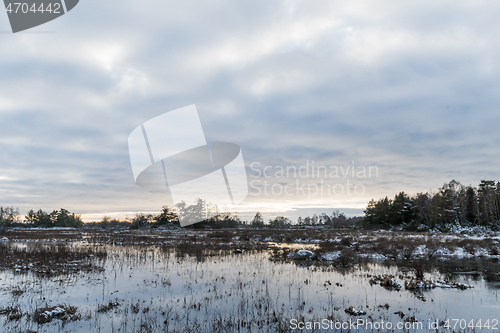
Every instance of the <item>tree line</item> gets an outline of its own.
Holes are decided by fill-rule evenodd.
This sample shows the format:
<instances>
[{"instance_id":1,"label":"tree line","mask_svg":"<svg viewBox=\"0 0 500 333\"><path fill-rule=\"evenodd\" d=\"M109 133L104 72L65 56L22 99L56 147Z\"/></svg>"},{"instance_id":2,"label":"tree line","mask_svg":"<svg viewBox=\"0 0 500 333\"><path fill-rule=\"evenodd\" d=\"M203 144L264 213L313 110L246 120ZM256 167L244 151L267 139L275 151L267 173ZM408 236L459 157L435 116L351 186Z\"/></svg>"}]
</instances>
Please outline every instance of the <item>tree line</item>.
<instances>
[{"instance_id":1,"label":"tree line","mask_svg":"<svg viewBox=\"0 0 500 333\"><path fill-rule=\"evenodd\" d=\"M404 192L398 193L392 200L386 197L377 201L372 200L368 203L362 225L367 226L401 226L406 230L424 230L435 229L446 232L455 227L470 227L481 226L496 230L500 230L500 183L492 180L482 180L477 187L463 185L457 181L453 180L443 185L436 193L425 192L410 196Z\"/></svg>"},{"instance_id":2,"label":"tree line","mask_svg":"<svg viewBox=\"0 0 500 333\"><path fill-rule=\"evenodd\" d=\"M258 211L251 221L242 220L235 214L228 212L220 212L216 206L208 204L203 199L198 199L191 206L182 201L173 208L164 205L158 214L144 213L139 213L132 217L128 217L122 220L105 216L98 222L85 223L81 220L81 216L62 208L49 213L40 209L36 212L31 208L22 220L18 210L12 207L0 208L0 228L11 227L42 227L46 228L57 227L72 227L79 228L84 226L92 228L122 228L135 229L158 228L180 228L179 218L201 221L188 226L195 229L204 228L216 229L221 228L280 228L318 226L334 228L353 227L363 218L359 217L347 217L337 210L330 215L324 213L319 215L315 214L311 217L299 217L295 222L286 217L280 216L270 219L266 222L262 214Z\"/></svg>"},{"instance_id":3,"label":"tree line","mask_svg":"<svg viewBox=\"0 0 500 333\"><path fill-rule=\"evenodd\" d=\"M19 210L18 208L10 207L0 207L0 228L11 227L9 226L15 225L18 221L19 223Z\"/></svg>"},{"instance_id":4,"label":"tree line","mask_svg":"<svg viewBox=\"0 0 500 333\"><path fill-rule=\"evenodd\" d=\"M276 228L291 227L322 226L336 228L352 227L362 220L362 217L348 217L336 210L330 215L323 213L319 215L315 214L311 217L308 216L303 219L300 215L295 222L286 217L278 216L273 219L269 219L267 223L265 222L261 213L257 212L254 218L250 221L249 225L255 227L263 227Z\"/></svg>"},{"instance_id":5,"label":"tree line","mask_svg":"<svg viewBox=\"0 0 500 333\"><path fill-rule=\"evenodd\" d=\"M275 228L318 226L337 228L358 226L371 228L400 226L405 230L433 230L448 231L456 227L470 227L481 226L500 231L500 183L492 180L482 180L477 187L462 185L459 181L452 180L441 187L438 191L421 193L411 196L402 191L392 199L386 197L377 201L371 199L364 211L365 217L347 217L338 211L334 211L332 215L322 214L298 219L293 221L286 217L280 216L270 219L266 222L261 213L257 212L251 221L243 221L237 215L226 212L219 212L216 206L210 206L200 199L191 205L181 202L174 209L164 205L159 214L150 214L140 213L124 220L113 219L105 215L101 221L83 224L81 216L62 208L49 213L39 209L38 211L30 210L22 221L18 209L13 207L0 207L0 228L20 226L25 227L84 227L115 228L119 227L135 229L166 227L179 227L179 217L190 216L202 221L188 227L192 228L233 228L242 227Z\"/></svg>"},{"instance_id":6,"label":"tree line","mask_svg":"<svg viewBox=\"0 0 500 333\"><path fill-rule=\"evenodd\" d=\"M60 210L55 210L50 213L46 212L41 209L35 212L33 209L27 212L24 220L21 219L18 208L10 207L0 207L0 228L19 227L43 227L47 228L52 227L82 227L84 224L80 217L82 216L72 213L62 207Z\"/></svg>"},{"instance_id":7,"label":"tree line","mask_svg":"<svg viewBox=\"0 0 500 333\"><path fill-rule=\"evenodd\" d=\"M158 228L176 228L180 226L179 217L194 220L201 221L188 226L188 228L198 229L203 228L220 229L218 228L279 228L317 226L322 226L334 228L354 227L363 217L347 217L338 211L334 211L332 215L322 214L304 218L299 217L295 222L286 217L280 216L270 219L266 222L262 214L258 211L251 221L242 220L235 214L228 212L220 212L216 206L208 204L203 199L197 199L191 206L184 202L178 203L173 209L167 206L163 206L161 211L158 215L152 214L138 213L134 217L123 220L113 219L106 216L100 222L96 222L86 225L102 228L106 228L127 227L131 229Z\"/></svg>"}]
</instances>

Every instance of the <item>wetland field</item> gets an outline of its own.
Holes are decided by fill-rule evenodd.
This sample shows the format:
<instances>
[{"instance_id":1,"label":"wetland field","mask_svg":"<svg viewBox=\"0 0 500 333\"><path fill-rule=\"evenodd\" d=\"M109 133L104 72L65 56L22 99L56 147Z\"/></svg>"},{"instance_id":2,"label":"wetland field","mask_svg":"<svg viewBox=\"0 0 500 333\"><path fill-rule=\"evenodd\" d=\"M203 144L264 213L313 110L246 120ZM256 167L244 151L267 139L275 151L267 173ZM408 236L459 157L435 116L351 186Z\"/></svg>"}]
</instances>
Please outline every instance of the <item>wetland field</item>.
<instances>
[{"instance_id":1,"label":"wetland field","mask_svg":"<svg viewBox=\"0 0 500 333\"><path fill-rule=\"evenodd\" d=\"M198 230L192 229L146 230L40 229L6 229L0 233L0 332L238 332L500 332L500 253L500 236L496 233L472 234L446 234L318 229L242 229Z\"/></svg>"}]
</instances>

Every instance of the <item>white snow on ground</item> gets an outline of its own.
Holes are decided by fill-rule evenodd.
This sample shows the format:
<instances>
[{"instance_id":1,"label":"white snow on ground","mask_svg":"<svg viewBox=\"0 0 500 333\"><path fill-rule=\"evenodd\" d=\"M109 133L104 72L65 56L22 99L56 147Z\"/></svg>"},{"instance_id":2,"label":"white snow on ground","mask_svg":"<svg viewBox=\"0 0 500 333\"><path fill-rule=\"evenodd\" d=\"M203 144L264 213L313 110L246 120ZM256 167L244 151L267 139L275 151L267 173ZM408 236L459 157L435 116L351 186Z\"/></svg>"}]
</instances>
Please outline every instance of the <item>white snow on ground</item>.
<instances>
[{"instance_id":1,"label":"white snow on ground","mask_svg":"<svg viewBox=\"0 0 500 333\"><path fill-rule=\"evenodd\" d=\"M412 255L416 257L420 257L424 256L428 253L428 249L427 249L426 245L421 245L417 247L416 247L413 252Z\"/></svg>"},{"instance_id":2,"label":"white snow on ground","mask_svg":"<svg viewBox=\"0 0 500 333\"><path fill-rule=\"evenodd\" d=\"M315 254L311 251L307 250L299 250L296 252L296 256L303 257L309 257L314 255Z\"/></svg>"},{"instance_id":3,"label":"white snow on ground","mask_svg":"<svg viewBox=\"0 0 500 333\"><path fill-rule=\"evenodd\" d=\"M354 316L363 315L367 314L366 313L362 308L357 309L357 308L351 306L344 311Z\"/></svg>"},{"instance_id":4,"label":"white snow on ground","mask_svg":"<svg viewBox=\"0 0 500 333\"><path fill-rule=\"evenodd\" d=\"M465 251L464 248L460 247L458 247L451 255L452 257L461 258L470 258L475 256Z\"/></svg>"},{"instance_id":5,"label":"white snow on ground","mask_svg":"<svg viewBox=\"0 0 500 333\"><path fill-rule=\"evenodd\" d=\"M499 255L493 255L489 254L489 250L487 248L477 247L472 254L461 247L457 247L451 250L445 247L440 247L433 253L433 257L440 259L445 259L454 258L458 259L469 258L477 258L481 257L488 258L495 258L500 257ZM360 258L368 259L371 261L384 261L392 258L377 252L373 253L359 253L356 255ZM314 252L306 250L298 250L300 251L288 253L288 258L297 259L308 259L313 258L317 255ZM421 245L416 247L412 255L416 258L420 258L425 257L431 253L433 249L428 249L426 245ZM332 251L321 255L317 258L321 261L335 261L341 256L341 251ZM399 252L399 259L403 258L402 254Z\"/></svg>"},{"instance_id":6,"label":"white snow on ground","mask_svg":"<svg viewBox=\"0 0 500 333\"><path fill-rule=\"evenodd\" d=\"M50 311L46 311L41 314L42 315L46 318L57 316L57 315L65 313L65 311L64 309L60 307L56 307L56 308Z\"/></svg>"},{"instance_id":7,"label":"white snow on ground","mask_svg":"<svg viewBox=\"0 0 500 333\"><path fill-rule=\"evenodd\" d=\"M320 259L324 261L335 261L340 255L341 251L334 251L336 252L331 252L323 254Z\"/></svg>"},{"instance_id":8,"label":"white snow on ground","mask_svg":"<svg viewBox=\"0 0 500 333\"><path fill-rule=\"evenodd\" d=\"M488 231L481 232L465 231L453 233L444 234L437 231L431 231L433 238L450 239L460 239L483 240L488 238L500 240L500 233L496 232Z\"/></svg>"},{"instance_id":9,"label":"white snow on ground","mask_svg":"<svg viewBox=\"0 0 500 333\"><path fill-rule=\"evenodd\" d=\"M437 249L434 254L435 256L446 257L451 255L451 253L447 248L443 248L441 247Z\"/></svg>"},{"instance_id":10,"label":"white snow on ground","mask_svg":"<svg viewBox=\"0 0 500 333\"><path fill-rule=\"evenodd\" d=\"M477 247L475 251L475 255L477 256L481 256L488 257L490 256L489 253L488 249L483 248L481 247Z\"/></svg>"},{"instance_id":11,"label":"white snow on ground","mask_svg":"<svg viewBox=\"0 0 500 333\"><path fill-rule=\"evenodd\" d=\"M385 255L377 253L367 253L369 254L362 253L364 254L359 254L360 259L361 258L365 258L370 259L374 261L383 261L388 259Z\"/></svg>"},{"instance_id":12,"label":"white snow on ground","mask_svg":"<svg viewBox=\"0 0 500 333\"><path fill-rule=\"evenodd\" d=\"M391 279L391 284L393 288L400 289L402 288L402 285L399 283L400 282L394 279Z\"/></svg>"},{"instance_id":13,"label":"white snow on ground","mask_svg":"<svg viewBox=\"0 0 500 333\"><path fill-rule=\"evenodd\" d=\"M460 259L465 258L488 257L497 257L494 255L490 255L488 249L480 247L476 248L473 253L471 253L467 252L464 248L460 247L457 247L452 253L449 249L440 247L436 250L434 254L436 257L449 258L458 258Z\"/></svg>"},{"instance_id":14,"label":"white snow on ground","mask_svg":"<svg viewBox=\"0 0 500 333\"><path fill-rule=\"evenodd\" d=\"M288 256L289 258L298 259L309 259L314 257L315 255L315 253L311 251L301 249L303 250L298 250L298 251L294 253L294 252L289 253Z\"/></svg>"}]
</instances>

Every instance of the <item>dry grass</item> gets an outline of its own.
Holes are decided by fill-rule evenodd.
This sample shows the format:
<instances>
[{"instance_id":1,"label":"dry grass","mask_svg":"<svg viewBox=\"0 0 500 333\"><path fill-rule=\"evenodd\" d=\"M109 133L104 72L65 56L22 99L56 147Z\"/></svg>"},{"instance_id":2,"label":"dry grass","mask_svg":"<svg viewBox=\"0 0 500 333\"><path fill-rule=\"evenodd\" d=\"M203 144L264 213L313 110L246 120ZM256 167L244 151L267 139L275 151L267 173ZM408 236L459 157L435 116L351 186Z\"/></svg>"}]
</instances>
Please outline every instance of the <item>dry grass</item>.
<instances>
[{"instance_id":1,"label":"dry grass","mask_svg":"<svg viewBox=\"0 0 500 333\"><path fill-rule=\"evenodd\" d=\"M120 304L118 301L110 301L106 304L102 304L98 306L97 312L100 313L104 313L108 312L113 309L121 305Z\"/></svg>"},{"instance_id":2,"label":"dry grass","mask_svg":"<svg viewBox=\"0 0 500 333\"><path fill-rule=\"evenodd\" d=\"M348 248L344 248L341 252L339 256L336 261L340 266L344 267L348 267L358 263L358 255L352 250Z\"/></svg>"},{"instance_id":3,"label":"dry grass","mask_svg":"<svg viewBox=\"0 0 500 333\"><path fill-rule=\"evenodd\" d=\"M8 229L0 230L0 238L5 237L12 241L20 240L27 241L25 240L50 241L56 240L63 241L79 241L83 239L83 231L76 229L31 229L27 228L25 229Z\"/></svg>"},{"instance_id":4,"label":"dry grass","mask_svg":"<svg viewBox=\"0 0 500 333\"><path fill-rule=\"evenodd\" d=\"M245 251L280 251L285 254L298 246L315 245L314 253L320 255L332 252L344 251L349 254L360 254L366 258L371 254L383 255L389 260L411 261L417 259L435 259L443 254L437 250L444 249L452 253L459 248L463 248L465 252L474 255L479 251L493 255L499 255L499 240L495 238L476 239L470 238L465 235L452 235L448 238L443 234L434 234L403 232L387 232L331 229L318 227L309 228L263 229L254 228L209 230L203 229L187 229L111 230L51 230L34 232L30 230L12 230L4 233L8 239L23 240L35 240L36 234L40 234L41 240L55 239L62 242L80 237L84 242L97 245L111 244L116 245L129 245L146 246L159 245L163 249L167 251L174 249L178 257L193 256L203 261L204 257L233 252L237 249ZM339 261L340 265L348 264L348 256L342 256ZM423 256L414 251L420 247L426 248ZM0 254L5 258L10 254L0 248ZM3 263L0 257L0 267L8 267L7 263ZM58 263L56 258L52 263ZM290 247L287 251L286 246Z\"/></svg>"},{"instance_id":5,"label":"dry grass","mask_svg":"<svg viewBox=\"0 0 500 333\"><path fill-rule=\"evenodd\" d=\"M51 244L47 245L41 244L30 244L24 247L13 246L4 243L0 243L0 269L12 269L17 274L32 272L38 275L53 276L63 274L68 274L82 271L89 272L100 270L102 265L101 261L105 260L107 253L94 247L75 247L65 244Z\"/></svg>"},{"instance_id":6,"label":"dry grass","mask_svg":"<svg viewBox=\"0 0 500 333\"><path fill-rule=\"evenodd\" d=\"M423 280L424 272L434 273L440 267L432 266L433 272L423 265L441 246L450 249L461 247L467 252L475 252L480 246L493 253L500 243L495 238L476 240L457 236L451 239L438 235L406 233L402 232L392 233L353 231L299 229L269 230L264 229L196 230L178 230L112 230L83 233L84 241L73 246L69 244L43 244L10 242L0 243L1 262L4 269L21 270L15 274L43 269L71 271L73 262L80 266L88 264L98 267L98 262L106 260L106 252L100 249L108 249L111 257L115 260L114 250L118 249L127 263L142 262L156 262L175 255L172 259L179 263L181 257L192 256L202 261L211 256L227 255L234 256L234 248L242 249L242 260L247 253L266 251L272 253L272 259L293 262L287 255L298 249L307 249L319 255L294 264L307 266L311 273L320 270L328 272L348 272L352 266L369 259L361 255L375 253L387 256L382 265L405 266L404 279ZM235 303L234 312L220 316L212 313L206 320L201 321L193 314L210 312L217 303L217 299L240 296L248 290L248 284L231 285L229 279L217 278L207 286L208 292L205 298L190 297L179 303L162 296L161 307L137 300L110 300L110 294L98 305L92 302L84 320L100 325L101 317L132 316L134 323L133 332L185 331L190 332L290 332L287 322L293 313L267 294L268 282L267 277L259 277L252 287L261 290L252 297L245 297L240 304ZM50 306L24 313L14 306L0 309L0 314L11 321L10 326L23 325L29 320L41 325L53 321L53 325L44 326L46 330L57 325L61 328L66 321L78 318L78 310L67 307L50 315L45 314L63 306ZM175 275L171 275L151 277L153 282L146 284L169 292L178 288ZM296 304L292 304L294 318L322 311L308 306L305 299L299 297ZM309 277L291 283L291 288L307 294L309 288L319 282ZM393 281L394 277L384 276L377 280L380 286L393 290L397 289ZM331 279L329 274L321 283L326 288L341 288L342 284ZM29 290L27 286L8 290L14 296L18 293L21 301L28 296L22 293ZM315 260L320 255L334 252L339 255L331 262ZM463 261L457 264L456 270L469 271L485 269L469 266ZM423 245L429 252L420 257L414 250ZM474 264L483 265L492 271L485 260L475 260ZM390 305L376 305L378 311L388 311ZM328 308L338 312L333 296ZM443 267L454 264L450 259L439 263ZM107 269L119 271L122 266L107 265ZM452 272L456 267L445 267L443 271ZM413 293L413 284L404 285ZM193 282L186 279L185 289ZM17 267L32 265L29 270ZM229 285L229 293L221 292ZM355 311L359 308L351 308L353 315ZM51 237L57 238L57 234L52 233ZM491 278L499 278L495 273ZM189 317L189 325L184 324ZM336 315L332 311L328 315Z\"/></svg>"},{"instance_id":7,"label":"dry grass","mask_svg":"<svg viewBox=\"0 0 500 333\"><path fill-rule=\"evenodd\" d=\"M415 262L413 265L413 269L415 277L418 280L424 280L424 268L422 262Z\"/></svg>"},{"instance_id":8,"label":"dry grass","mask_svg":"<svg viewBox=\"0 0 500 333\"><path fill-rule=\"evenodd\" d=\"M68 321L72 321L80 319L80 317L77 313L77 307L73 306L63 305L58 305L56 306L49 306L37 309L31 317L34 322L38 324L43 324L51 322L55 319L58 319L64 322Z\"/></svg>"},{"instance_id":9,"label":"dry grass","mask_svg":"<svg viewBox=\"0 0 500 333\"><path fill-rule=\"evenodd\" d=\"M0 315L2 316L6 316L7 320L10 321L17 321L21 319L23 315L23 314L20 309L19 306L7 306L9 307L0 308Z\"/></svg>"}]
</instances>

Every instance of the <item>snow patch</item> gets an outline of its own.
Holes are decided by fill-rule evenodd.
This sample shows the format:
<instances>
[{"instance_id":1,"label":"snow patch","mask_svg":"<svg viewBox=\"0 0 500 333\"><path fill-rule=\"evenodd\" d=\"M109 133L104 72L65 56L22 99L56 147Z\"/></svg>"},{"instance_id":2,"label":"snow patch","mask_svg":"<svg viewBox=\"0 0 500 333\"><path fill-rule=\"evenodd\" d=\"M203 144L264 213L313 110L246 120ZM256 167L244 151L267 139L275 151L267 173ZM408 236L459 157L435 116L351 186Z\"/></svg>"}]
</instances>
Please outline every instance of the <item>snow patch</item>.
<instances>
[{"instance_id":1,"label":"snow patch","mask_svg":"<svg viewBox=\"0 0 500 333\"><path fill-rule=\"evenodd\" d=\"M330 252L326 253L321 256L321 260L326 261L333 261L337 260L341 253L341 251L333 251L335 252Z\"/></svg>"}]
</instances>

